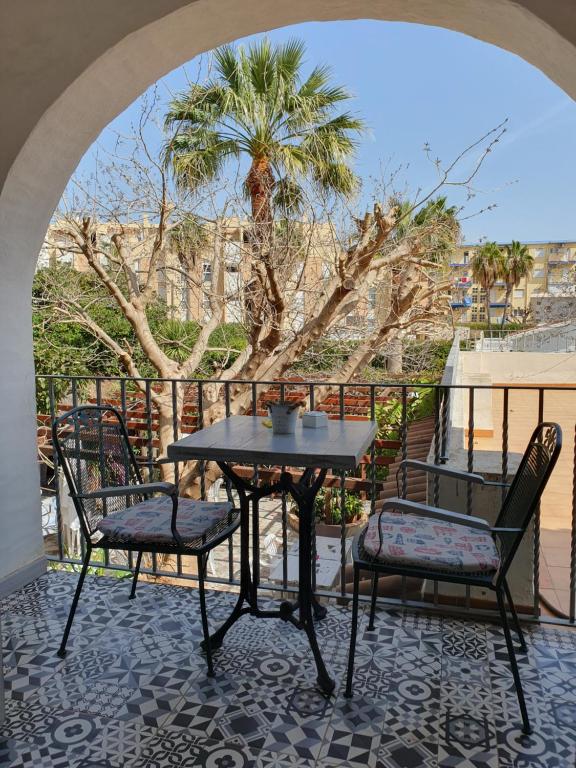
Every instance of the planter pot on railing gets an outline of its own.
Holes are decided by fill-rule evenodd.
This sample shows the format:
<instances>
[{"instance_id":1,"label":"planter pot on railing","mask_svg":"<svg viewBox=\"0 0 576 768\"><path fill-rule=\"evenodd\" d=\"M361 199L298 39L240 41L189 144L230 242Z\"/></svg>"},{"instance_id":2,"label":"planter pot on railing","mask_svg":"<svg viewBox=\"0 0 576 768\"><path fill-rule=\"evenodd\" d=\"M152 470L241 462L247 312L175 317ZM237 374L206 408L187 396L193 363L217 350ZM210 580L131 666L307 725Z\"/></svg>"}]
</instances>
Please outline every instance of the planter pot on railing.
<instances>
[{"instance_id":1,"label":"planter pot on railing","mask_svg":"<svg viewBox=\"0 0 576 768\"><path fill-rule=\"evenodd\" d=\"M342 533L342 528L340 524L329 524L322 522L317 522L315 527L316 535L333 538L340 538ZM345 538L353 537L363 528L366 523L366 519L364 515L354 521L345 525ZM288 510L288 523L292 531L299 532L299 517L293 512Z\"/></svg>"}]
</instances>

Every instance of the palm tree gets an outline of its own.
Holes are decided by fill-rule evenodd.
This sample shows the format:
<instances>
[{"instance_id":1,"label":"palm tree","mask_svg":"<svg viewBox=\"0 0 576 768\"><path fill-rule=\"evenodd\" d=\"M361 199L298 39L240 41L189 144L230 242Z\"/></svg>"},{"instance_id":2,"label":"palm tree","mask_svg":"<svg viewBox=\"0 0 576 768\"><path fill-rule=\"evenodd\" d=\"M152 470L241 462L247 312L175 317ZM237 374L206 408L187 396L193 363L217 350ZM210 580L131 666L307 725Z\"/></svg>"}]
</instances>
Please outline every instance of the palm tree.
<instances>
[{"instance_id":1,"label":"palm tree","mask_svg":"<svg viewBox=\"0 0 576 768\"><path fill-rule=\"evenodd\" d=\"M337 106L351 98L347 90L330 82L330 69L319 65L304 79L302 73L305 46L301 41L293 40L275 47L265 38L246 49L227 45L216 50L214 57L214 76L203 85L196 84L173 100L166 118L166 126L177 130L165 147L165 159L171 163L177 180L192 189L218 176L229 159L247 158L250 165L243 185L250 202L254 225L270 225L274 217L274 209L298 211L303 199L302 183L306 180L331 193L351 195L357 187L357 180L348 163L356 147L355 135L365 131L364 122L348 112L336 114Z\"/></svg>"},{"instance_id":2,"label":"palm tree","mask_svg":"<svg viewBox=\"0 0 576 768\"><path fill-rule=\"evenodd\" d=\"M460 235L460 225L457 217L458 209L454 206L447 206L447 197L439 196L431 199L414 212L412 202L398 198L392 198L390 206L396 209L396 221L394 236L398 241L411 235L418 236L427 253L427 259L441 263L453 249Z\"/></svg>"},{"instance_id":3,"label":"palm tree","mask_svg":"<svg viewBox=\"0 0 576 768\"><path fill-rule=\"evenodd\" d=\"M521 280L529 275L533 268L534 258L530 253L528 247L522 244L518 241L512 241L511 245L505 247L505 256L502 263L501 277L505 281L506 289L505 307L502 318L502 326L504 325L506 317L506 311L509 306L512 290L520 284Z\"/></svg>"},{"instance_id":4,"label":"palm tree","mask_svg":"<svg viewBox=\"0 0 576 768\"><path fill-rule=\"evenodd\" d=\"M491 324L490 309L490 293L495 283L502 274L503 255L496 242L486 242L483 246L474 253L471 262L472 274L474 281L480 284L485 293L486 318L489 329Z\"/></svg>"}]
</instances>

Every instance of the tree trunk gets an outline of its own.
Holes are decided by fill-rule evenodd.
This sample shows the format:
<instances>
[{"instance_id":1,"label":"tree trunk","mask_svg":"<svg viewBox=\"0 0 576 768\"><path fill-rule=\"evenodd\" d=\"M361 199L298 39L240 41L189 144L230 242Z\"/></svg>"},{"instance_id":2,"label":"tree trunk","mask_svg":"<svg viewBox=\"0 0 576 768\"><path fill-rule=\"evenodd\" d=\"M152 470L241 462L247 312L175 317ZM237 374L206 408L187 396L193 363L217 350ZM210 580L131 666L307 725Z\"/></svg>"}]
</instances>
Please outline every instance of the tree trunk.
<instances>
[{"instance_id":1,"label":"tree trunk","mask_svg":"<svg viewBox=\"0 0 576 768\"><path fill-rule=\"evenodd\" d=\"M501 329L505 325L506 319L507 310L510 300L512 292L512 286L507 285L506 289L505 300L505 306L503 312L501 324Z\"/></svg>"},{"instance_id":2,"label":"tree trunk","mask_svg":"<svg viewBox=\"0 0 576 768\"><path fill-rule=\"evenodd\" d=\"M397 337L390 341L390 351L387 357L387 369L390 374L401 374L403 370L403 353L402 340Z\"/></svg>"},{"instance_id":3,"label":"tree trunk","mask_svg":"<svg viewBox=\"0 0 576 768\"><path fill-rule=\"evenodd\" d=\"M273 219L272 204L272 192L274 184L274 178L270 163L267 157L253 158L250 170L246 179L246 185L250 193L252 219L256 227L256 232L258 236L267 233L258 231L262 225L270 225Z\"/></svg>"},{"instance_id":4,"label":"tree trunk","mask_svg":"<svg viewBox=\"0 0 576 768\"><path fill-rule=\"evenodd\" d=\"M170 382L165 382L161 391L155 398L155 403L158 413L158 434L159 442L158 453L161 459L167 458L167 447L181 436L181 426L184 408L184 395L183 388L176 383L174 394ZM175 464L164 462L160 464L161 479L167 482L175 482ZM174 404L177 408L174 414Z\"/></svg>"},{"instance_id":5,"label":"tree trunk","mask_svg":"<svg viewBox=\"0 0 576 768\"><path fill-rule=\"evenodd\" d=\"M491 288L485 288L486 295L485 302L486 316L486 320L489 331L491 328L491 322L490 299L490 294Z\"/></svg>"}]
</instances>

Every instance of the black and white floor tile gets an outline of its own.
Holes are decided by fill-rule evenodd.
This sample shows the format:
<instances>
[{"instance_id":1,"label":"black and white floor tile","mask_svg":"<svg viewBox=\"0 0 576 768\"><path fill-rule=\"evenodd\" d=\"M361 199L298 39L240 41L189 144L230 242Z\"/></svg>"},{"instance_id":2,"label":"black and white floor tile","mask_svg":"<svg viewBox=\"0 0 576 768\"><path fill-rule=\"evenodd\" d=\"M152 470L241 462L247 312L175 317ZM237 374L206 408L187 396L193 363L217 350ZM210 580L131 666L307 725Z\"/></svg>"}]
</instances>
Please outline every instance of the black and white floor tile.
<instances>
[{"instance_id":1,"label":"black and white floor tile","mask_svg":"<svg viewBox=\"0 0 576 768\"><path fill-rule=\"evenodd\" d=\"M343 697L350 633L350 608L330 603L327 617L317 624L318 641L325 661L337 681L335 696L327 697L316 688L314 661L305 636L289 623L245 617L231 629L221 649L215 653L216 678L207 678L196 589L160 584L141 584L135 601L128 601L130 584L124 580L88 576L65 659L55 656L78 575L54 571L0 602L7 719L0 733L0 765L12 768L313 768L576 768L576 631L535 626L526 629L528 653L518 655L534 736L521 735L520 716L503 635L499 626L401 610L378 611L374 628L369 631L367 611L360 610L353 699ZM211 625L218 626L228 615L237 596L221 591L210 591L207 596ZM263 594L262 606L273 603Z\"/></svg>"}]
</instances>

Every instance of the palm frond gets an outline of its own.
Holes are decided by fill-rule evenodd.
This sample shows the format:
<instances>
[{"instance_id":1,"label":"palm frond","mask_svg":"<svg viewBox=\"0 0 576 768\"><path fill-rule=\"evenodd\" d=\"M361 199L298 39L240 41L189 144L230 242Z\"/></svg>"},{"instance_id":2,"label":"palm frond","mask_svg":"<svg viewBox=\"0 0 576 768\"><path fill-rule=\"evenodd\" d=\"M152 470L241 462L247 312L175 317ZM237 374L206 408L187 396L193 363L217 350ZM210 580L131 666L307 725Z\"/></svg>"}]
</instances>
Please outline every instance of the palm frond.
<instances>
[{"instance_id":1,"label":"palm frond","mask_svg":"<svg viewBox=\"0 0 576 768\"><path fill-rule=\"evenodd\" d=\"M335 114L338 105L351 97L346 88L331 83L331 69L317 65L303 81L301 76L305 53L305 44L296 38L276 47L265 37L248 47L227 45L220 48L214 54L214 76L204 84L191 86L188 92L177 96L170 105L166 120L166 128L176 129L176 135L167 142L164 152L180 182L195 186L218 174L229 157L247 154L251 161L265 159L274 172L279 192L287 184L299 184L306 177L323 187L339 194L350 194L357 186L357 180L347 163L354 154L358 137L365 129L364 121L348 112Z\"/></svg>"},{"instance_id":2,"label":"palm frond","mask_svg":"<svg viewBox=\"0 0 576 768\"><path fill-rule=\"evenodd\" d=\"M287 176L277 180L274 190L273 202L276 209L286 214L298 214L303 210L304 195L302 187L292 178Z\"/></svg>"}]
</instances>

